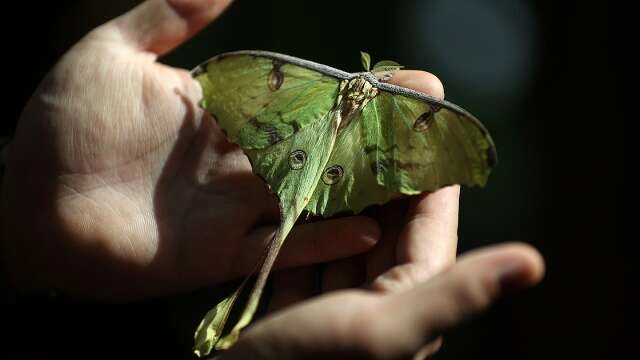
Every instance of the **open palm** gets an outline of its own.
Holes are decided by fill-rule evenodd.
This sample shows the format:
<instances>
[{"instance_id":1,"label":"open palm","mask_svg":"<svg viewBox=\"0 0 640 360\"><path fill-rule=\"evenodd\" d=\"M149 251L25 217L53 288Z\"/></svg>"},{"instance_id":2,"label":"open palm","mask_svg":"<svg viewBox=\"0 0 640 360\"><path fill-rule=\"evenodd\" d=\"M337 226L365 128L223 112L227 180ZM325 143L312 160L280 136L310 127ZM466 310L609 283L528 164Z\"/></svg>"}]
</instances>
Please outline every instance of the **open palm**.
<instances>
[{"instance_id":1,"label":"open palm","mask_svg":"<svg viewBox=\"0 0 640 360\"><path fill-rule=\"evenodd\" d=\"M229 1L148 1L132 11L94 30L71 49L45 78L24 110L12 145L3 195L5 229L16 245L9 250L17 253L7 259L17 262L22 284L40 278L34 287L54 286L69 292L103 298L126 299L191 288L240 276L253 270L266 243L271 237L278 219L277 203L260 179L252 175L249 162L238 147L228 143L214 121L199 110L200 88L187 71L156 63L156 56L172 49L214 18L228 5ZM364 217L351 217L297 227L278 261L280 266L293 266L342 257L368 249L375 243L378 231L376 223Z\"/></svg>"}]
</instances>

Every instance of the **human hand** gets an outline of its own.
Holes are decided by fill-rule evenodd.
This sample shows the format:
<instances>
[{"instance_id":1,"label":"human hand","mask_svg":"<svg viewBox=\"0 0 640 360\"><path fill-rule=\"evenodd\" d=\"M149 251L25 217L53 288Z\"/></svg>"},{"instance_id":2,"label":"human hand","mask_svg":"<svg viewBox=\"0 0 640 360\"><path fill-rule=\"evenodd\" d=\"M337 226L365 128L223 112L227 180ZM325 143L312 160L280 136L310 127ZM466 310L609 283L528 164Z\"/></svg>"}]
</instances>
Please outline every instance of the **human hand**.
<instances>
[{"instance_id":1,"label":"human hand","mask_svg":"<svg viewBox=\"0 0 640 360\"><path fill-rule=\"evenodd\" d=\"M410 358L417 353L422 358L436 350L439 345L437 340L443 332L486 308L500 295L507 291L531 286L540 281L544 271L543 259L533 248L522 244L508 244L475 251L463 256L457 264L428 280L397 292L375 292L363 290L341 290L307 301L270 315L247 330L236 344L220 356L220 360L235 359L267 359L364 358L391 359Z\"/></svg>"},{"instance_id":2,"label":"human hand","mask_svg":"<svg viewBox=\"0 0 640 360\"><path fill-rule=\"evenodd\" d=\"M252 175L249 162L238 147L229 143L211 118L202 114L197 105L202 92L188 72L160 64L155 59L177 46L218 16L231 0L148 0L126 14L92 31L70 50L45 78L23 111L10 151L2 193L4 255L15 283L20 287L53 288L72 294L112 300L123 300L184 290L245 275L253 270L278 221L277 202L260 179ZM298 226L291 234L279 257L278 267L296 266L344 257L370 249L379 237L378 225L369 218L356 216Z\"/></svg>"}]
</instances>

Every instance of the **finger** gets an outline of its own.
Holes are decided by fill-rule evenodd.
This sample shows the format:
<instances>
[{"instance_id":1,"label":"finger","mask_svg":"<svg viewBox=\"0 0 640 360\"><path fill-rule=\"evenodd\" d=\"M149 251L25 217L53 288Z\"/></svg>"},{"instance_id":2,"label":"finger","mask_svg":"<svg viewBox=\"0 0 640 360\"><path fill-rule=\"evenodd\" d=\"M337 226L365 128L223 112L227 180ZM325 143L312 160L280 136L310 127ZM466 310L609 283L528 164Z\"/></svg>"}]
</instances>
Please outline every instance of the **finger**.
<instances>
[{"instance_id":1,"label":"finger","mask_svg":"<svg viewBox=\"0 0 640 360\"><path fill-rule=\"evenodd\" d=\"M395 269L396 273L386 279L396 279L401 284L392 284L387 281L386 286L392 286L396 289L409 287L416 283L422 282L454 262L457 248L458 202L460 189L457 185L444 188L429 194L424 194L413 197L407 214L406 225L398 243L397 260L399 264L408 264L403 268ZM390 82L426 93L437 98L444 98L444 90L441 82L435 75L420 71L400 71L394 75ZM410 277L402 276L404 274Z\"/></svg>"},{"instance_id":2,"label":"finger","mask_svg":"<svg viewBox=\"0 0 640 360\"><path fill-rule=\"evenodd\" d=\"M274 267L279 269L319 263L344 258L367 251L375 245L380 237L380 230L378 224L370 218L363 216L351 216L301 225L294 228L285 242ZM248 240L249 244L261 243L264 248L272 239L275 227L269 226L260 228L253 232ZM259 252L254 252L243 259L242 269L249 272L254 269L260 256Z\"/></svg>"},{"instance_id":3,"label":"finger","mask_svg":"<svg viewBox=\"0 0 640 360\"><path fill-rule=\"evenodd\" d=\"M162 55L176 47L188 39L216 18L230 4L232 0L147 0L130 11L99 28L97 32L110 32L124 36L124 41L129 45L137 49L154 53L158 55Z\"/></svg>"},{"instance_id":4,"label":"finger","mask_svg":"<svg viewBox=\"0 0 640 360\"><path fill-rule=\"evenodd\" d=\"M398 252L399 262L414 263L420 263L426 277L419 280L424 280L452 264L455 260L457 245L460 185L453 185L438 190L434 192L417 196L413 199L407 214L407 222L400 240Z\"/></svg>"},{"instance_id":5,"label":"finger","mask_svg":"<svg viewBox=\"0 0 640 360\"><path fill-rule=\"evenodd\" d=\"M407 225L401 239L398 255L400 263L411 262L421 262L430 267L428 272L433 273L441 269L455 258L457 238L459 186L451 186L435 192L414 197L411 202L407 217ZM400 71L389 81L395 84L420 91L440 99L444 98L444 91L443 86L439 79L433 74L421 71Z\"/></svg>"},{"instance_id":6,"label":"finger","mask_svg":"<svg viewBox=\"0 0 640 360\"><path fill-rule=\"evenodd\" d=\"M220 359L305 359L326 359L337 358L341 359L360 358L368 358L366 349L361 348L359 340L361 329L353 329L354 317L359 313L366 313L372 318L384 318L368 311L373 305L373 296L369 295L362 291L351 290L338 292L329 296L321 296L269 315L246 330L235 345L220 355Z\"/></svg>"},{"instance_id":7,"label":"finger","mask_svg":"<svg viewBox=\"0 0 640 360\"><path fill-rule=\"evenodd\" d=\"M417 284L426 280L455 261L457 242L457 228L459 187L455 186L454 191L445 189L429 194L420 195L413 198L407 213L407 223L399 240L396 255L396 261L402 265L397 266L386 272L375 274L376 278L371 283L370 289L381 291L401 291L412 288ZM442 84L436 76L430 73L419 71L399 71L390 79L390 83L414 89L425 93L440 99L444 99L444 89ZM414 358L426 358L437 352L443 342L441 337L422 348Z\"/></svg>"},{"instance_id":8,"label":"finger","mask_svg":"<svg viewBox=\"0 0 640 360\"><path fill-rule=\"evenodd\" d=\"M273 275L273 287L272 296L268 308L268 312L273 312L293 304L307 299L317 293L319 289L319 272L316 266L306 266L277 271Z\"/></svg>"},{"instance_id":9,"label":"finger","mask_svg":"<svg viewBox=\"0 0 640 360\"><path fill-rule=\"evenodd\" d=\"M460 188L456 185L440 189L432 193L419 195L412 198L407 213L406 224L400 236L396 251L398 265L384 272L375 278L371 286L372 290L385 291L401 291L410 289L423 282L452 264L455 260L457 244L458 200Z\"/></svg>"},{"instance_id":10,"label":"finger","mask_svg":"<svg viewBox=\"0 0 640 360\"><path fill-rule=\"evenodd\" d=\"M343 291L330 296L321 297L270 315L246 331L235 346L222 354L222 358L235 359L266 357L281 358L299 358L303 357L328 358L407 358L418 352L426 344L435 340L442 331L457 324L467 317L482 310L504 290L533 285L541 279L544 266L540 255L532 247L521 245L504 245L471 254L447 272L411 291L391 295L375 296L355 291Z\"/></svg>"},{"instance_id":11,"label":"finger","mask_svg":"<svg viewBox=\"0 0 640 360\"><path fill-rule=\"evenodd\" d=\"M540 281L544 272L544 263L539 253L530 246L522 244L506 244L474 252L465 256L449 270L435 277L428 282L412 290L387 297L379 312L394 311L393 324L383 324L386 326L373 326L370 340L374 342L384 339L389 342L389 334L402 329L403 339L399 339L402 350L413 353L427 343L435 339L445 330L458 324L470 316L483 310L506 290L512 290L534 285Z\"/></svg>"},{"instance_id":12,"label":"finger","mask_svg":"<svg viewBox=\"0 0 640 360\"><path fill-rule=\"evenodd\" d=\"M392 78L387 82L397 85L413 89L427 94L439 99L444 99L444 89L440 80L433 74L424 71L414 70L402 70L393 74Z\"/></svg>"}]
</instances>

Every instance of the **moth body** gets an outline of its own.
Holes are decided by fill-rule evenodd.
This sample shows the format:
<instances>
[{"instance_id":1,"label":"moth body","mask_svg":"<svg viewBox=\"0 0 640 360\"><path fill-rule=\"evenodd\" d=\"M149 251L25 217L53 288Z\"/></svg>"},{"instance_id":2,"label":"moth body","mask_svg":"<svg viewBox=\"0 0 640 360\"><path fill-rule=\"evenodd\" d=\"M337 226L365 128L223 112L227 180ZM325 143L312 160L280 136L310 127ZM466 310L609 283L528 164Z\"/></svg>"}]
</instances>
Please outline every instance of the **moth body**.
<instances>
[{"instance_id":1,"label":"moth body","mask_svg":"<svg viewBox=\"0 0 640 360\"><path fill-rule=\"evenodd\" d=\"M351 122L355 115L359 113L367 104L372 99L378 94L378 89L371 84L364 76L359 76L349 80L342 80L340 87L340 91L335 106L337 115L339 115L337 118L338 132L347 127Z\"/></svg>"}]
</instances>

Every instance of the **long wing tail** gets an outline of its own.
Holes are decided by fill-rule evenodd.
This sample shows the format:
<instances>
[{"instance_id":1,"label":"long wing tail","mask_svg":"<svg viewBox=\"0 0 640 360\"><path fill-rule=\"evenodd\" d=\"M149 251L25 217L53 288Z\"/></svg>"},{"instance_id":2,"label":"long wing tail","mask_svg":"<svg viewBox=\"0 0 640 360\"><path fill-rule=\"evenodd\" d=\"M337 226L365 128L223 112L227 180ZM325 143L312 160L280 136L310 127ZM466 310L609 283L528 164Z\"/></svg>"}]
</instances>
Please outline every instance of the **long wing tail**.
<instances>
[{"instance_id":1,"label":"long wing tail","mask_svg":"<svg viewBox=\"0 0 640 360\"><path fill-rule=\"evenodd\" d=\"M207 313L197 329L194 338L195 342L194 351L197 356L205 356L213 350L223 350L228 348L236 342L242 329L250 323L256 311L269 274L274 264L280 249L297 218L290 219L284 214L283 220L267 248L258 272L257 278L241 316L229 333L221 338L223 329L238 297L248 282L248 276L232 294L223 300Z\"/></svg>"}]
</instances>

